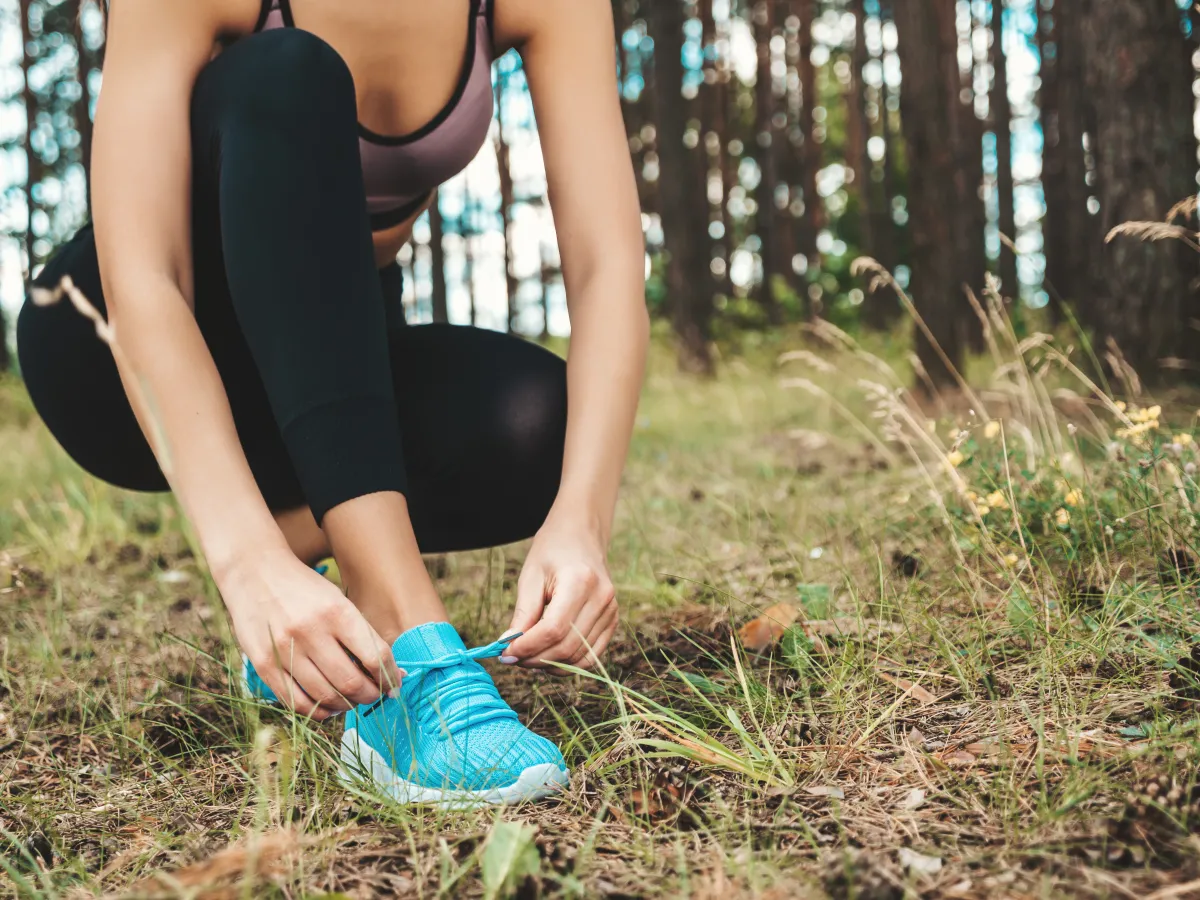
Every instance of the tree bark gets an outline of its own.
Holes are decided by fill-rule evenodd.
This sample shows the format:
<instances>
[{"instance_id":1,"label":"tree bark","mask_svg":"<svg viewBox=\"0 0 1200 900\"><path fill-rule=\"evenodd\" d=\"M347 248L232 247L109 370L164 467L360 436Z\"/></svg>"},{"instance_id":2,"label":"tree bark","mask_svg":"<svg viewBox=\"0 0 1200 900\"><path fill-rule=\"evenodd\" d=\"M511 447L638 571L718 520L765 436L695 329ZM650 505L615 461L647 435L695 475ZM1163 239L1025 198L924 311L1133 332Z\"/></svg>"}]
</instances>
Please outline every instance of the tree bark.
<instances>
[{"instance_id":1,"label":"tree bark","mask_svg":"<svg viewBox=\"0 0 1200 900\"><path fill-rule=\"evenodd\" d=\"M755 90L755 155L761 177L757 192L756 232L761 244L760 255L764 277L758 289L758 300L770 325L782 324L781 308L775 293L775 277L785 277L780 267L779 240L776 225L778 214L775 197L778 181L775 143L777 136L773 121L775 107L771 67L771 40L773 32L773 3L768 0L757 0L751 14L758 55L758 66Z\"/></svg>"},{"instance_id":2,"label":"tree bark","mask_svg":"<svg viewBox=\"0 0 1200 900\"><path fill-rule=\"evenodd\" d=\"M816 16L816 0L799 0L797 13L800 20L800 55L798 66L803 99L800 117L800 127L803 135L802 156L802 183L804 210L798 243L801 253L805 255L810 274L818 269L821 261L817 243L818 234L823 226L822 201L817 190L817 173L821 167L822 152L814 137L815 126L814 111L817 105L816 70L812 60L814 46L813 27Z\"/></svg>"},{"instance_id":3,"label":"tree bark","mask_svg":"<svg viewBox=\"0 0 1200 900\"><path fill-rule=\"evenodd\" d=\"M444 234L444 221L440 209L440 196L436 195L430 209L431 291L432 319L436 323L445 323L449 321L448 312L447 289L443 240Z\"/></svg>"},{"instance_id":4,"label":"tree bark","mask_svg":"<svg viewBox=\"0 0 1200 900\"><path fill-rule=\"evenodd\" d=\"M1004 44L1004 22L1005 0L992 0L993 10L992 30L993 34L993 60L994 82L991 100L991 107L996 138L997 168L997 188L999 208L999 228L1002 235L1016 242L1015 201L1011 123L1012 113L1008 90L1007 56ZM1001 240L999 273L1003 289L1009 296L1020 299L1020 288L1016 254Z\"/></svg>"},{"instance_id":5,"label":"tree bark","mask_svg":"<svg viewBox=\"0 0 1200 900\"><path fill-rule=\"evenodd\" d=\"M863 0L851 0L849 8L856 20L855 39L847 104L848 138L850 161L855 173L855 183L859 206L860 249L864 255L877 257L877 248L874 236L873 167L868 150L868 140L871 130L868 112L868 102L863 73L869 58L866 42L866 16Z\"/></svg>"},{"instance_id":6,"label":"tree bark","mask_svg":"<svg viewBox=\"0 0 1200 900\"><path fill-rule=\"evenodd\" d=\"M44 168L40 155L33 149L32 138L35 130L38 104L37 97L30 83L30 71L37 59L30 24L30 10L33 0L21 0L18 4L23 45L22 64L23 85L22 96L26 117L26 130L24 149L27 161L27 176L23 189L28 211L28 223L25 235L24 246L26 258L26 277L31 276L35 263L33 246L35 238L33 224L36 207L34 196L34 188L42 178Z\"/></svg>"},{"instance_id":7,"label":"tree bark","mask_svg":"<svg viewBox=\"0 0 1200 900\"><path fill-rule=\"evenodd\" d=\"M699 154L689 153L684 143L687 124L681 91L684 14L682 0L655 0L648 8L648 24L655 43L653 82L661 177L657 181L658 197L665 242L668 297L673 326L678 339L679 362L682 369L710 375L715 368L710 346L714 307L712 285L704 260L707 218L704 214L704 199L695 189L698 179L694 167Z\"/></svg>"},{"instance_id":8,"label":"tree bark","mask_svg":"<svg viewBox=\"0 0 1200 900\"><path fill-rule=\"evenodd\" d=\"M504 104L504 78L500 76L497 80L497 108L500 112L497 117L496 144L495 150L497 158L500 187L501 213L504 232L504 261L508 307L507 330L511 332L515 330L519 313L518 304L519 282L514 273L512 254L512 242L514 187L511 172L509 147L504 136L503 108Z\"/></svg>"},{"instance_id":9,"label":"tree bark","mask_svg":"<svg viewBox=\"0 0 1200 900\"><path fill-rule=\"evenodd\" d=\"M1174 204L1196 193L1196 141L1193 129L1193 73L1188 55L1178 6L1167 0L1089 0L1079 22L1083 43L1087 92L1103 101L1092 105L1096 125L1091 144L1096 148L1096 189L1101 235L1130 220L1160 220ZM1194 281L1200 273L1197 254L1178 241L1149 242L1123 236L1109 244L1094 246L1092 264L1098 273L1093 320L1097 339L1117 341L1128 361L1146 377L1158 376L1165 359L1200 375L1200 345L1193 321L1200 315Z\"/></svg>"},{"instance_id":10,"label":"tree bark","mask_svg":"<svg viewBox=\"0 0 1200 900\"><path fill-rule=\"evenodd\" d=\"M953 0L901 0L894 8L903 76L902 121L910 163L908 199L912 257L911 295L929 333L917 328L917 357L936 387L954 384L951 365L960 369L963 356L963 312L966 305L962 290L962 267L957 247L961 246L954 213L961 205L962 172L956 152L962 142L955 139L961 128L958 94L957 40L947 41L946 20L953 22Z\"/></svg>"}]
</instances>

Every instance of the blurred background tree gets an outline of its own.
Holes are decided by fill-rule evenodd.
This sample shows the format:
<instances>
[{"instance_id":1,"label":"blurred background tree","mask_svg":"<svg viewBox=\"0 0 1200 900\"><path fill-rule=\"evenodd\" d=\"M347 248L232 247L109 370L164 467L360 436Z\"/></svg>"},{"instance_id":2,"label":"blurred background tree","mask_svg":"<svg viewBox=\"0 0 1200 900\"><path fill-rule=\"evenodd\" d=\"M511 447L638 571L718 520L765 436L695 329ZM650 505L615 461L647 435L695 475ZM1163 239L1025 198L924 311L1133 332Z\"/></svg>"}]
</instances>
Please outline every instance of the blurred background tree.
<instances>
[{"instance_id":1,"label":"blurred background tree","mask_svg":"<svg viewBox=\"0 0 1200 900\"><path fill-rule=\"evenodd\" d=\"M914 342L920 375L940 387L980 343L980 328L967 296L994 273L1019 320L1044 316L1046 324L1081 328L1102 354L1113 345L1147 377L1194 373L1200 363L1197 254L1179 242L1104 241L1111 228L1129 219L1156 220L1197 190L1195 10L1181 0L611 0L617 33L616 72L644 215L650 310L674 336L683 368L713 373L718 342L817 318ZM542 337L570 331L533 112L519 56L509 53L494 66L498 113L492 139L466 173L445 186L399 259L408 274L406 303L410 320L466 322ZM0 0L0 368L10 366L8 324L23 295L23 283L87 216L87 158L103 60L100 0ZM850 263L861 254L877 258L908 291L938 349L908 321L895 297L853 278Z\"/></svg>"}]
</instances>

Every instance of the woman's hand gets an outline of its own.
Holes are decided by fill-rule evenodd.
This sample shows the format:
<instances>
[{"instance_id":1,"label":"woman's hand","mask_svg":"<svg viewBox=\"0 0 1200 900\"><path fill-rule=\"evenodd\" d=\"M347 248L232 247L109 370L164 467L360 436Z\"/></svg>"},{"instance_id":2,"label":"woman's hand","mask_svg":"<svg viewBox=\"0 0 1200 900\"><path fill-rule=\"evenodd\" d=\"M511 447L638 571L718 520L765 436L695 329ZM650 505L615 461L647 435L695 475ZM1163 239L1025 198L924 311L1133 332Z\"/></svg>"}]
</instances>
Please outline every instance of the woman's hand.
<instances>
[{"instance_id":1,"label":"woman's hand","mask_svg":"<svg viewBox=\"0 0 1200 900\"><path fill-rule=\"evenodd\" d=\"M511 644L501 662L532 668L545 668L556 674L569 674L548 663L563 663L586 669L593 667L610 640L618 624L618 607L613 586L606 567L604 543L596 529L555 517L553 511L535 539L518 582L517 606L508 633L523 632L522 636Z\"/></svg>"},{"instance_id":2,"label":"woman's hand","mask_svg":"<svg viewBox=\"0 0 1200 900\"><path fill-rule=\"evenodd\" d=\"M304 715L320 721L360 704L376 702L382 694L398 688L401 677L390 648L349 600L334 585L285 550L253 554L253 558L240 561L216 578L230 614L238 642L262 678L282 701Z\"/></svg>"}]
</instances>

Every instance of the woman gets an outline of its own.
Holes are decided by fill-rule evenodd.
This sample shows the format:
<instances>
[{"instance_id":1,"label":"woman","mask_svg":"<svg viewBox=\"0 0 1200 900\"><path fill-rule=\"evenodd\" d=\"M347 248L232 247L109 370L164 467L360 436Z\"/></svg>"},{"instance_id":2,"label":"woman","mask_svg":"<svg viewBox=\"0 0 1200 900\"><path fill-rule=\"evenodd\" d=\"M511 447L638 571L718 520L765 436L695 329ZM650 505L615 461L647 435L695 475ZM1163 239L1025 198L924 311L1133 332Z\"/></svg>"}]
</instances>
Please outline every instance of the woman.
<instances>
[{"instance_id":1,"label":"woman","mask_svg":"<svg viewBox=\"0 0 1200 900\"><path fill-rule=\"evenodd\" d=\"M617 627L617 608L604 559L648 341L640 215L615 87L612 14L606 0L343 0L116 1L113 9L92 162L93 224L60 250L37 281L49 287L68 275L109 319L122 349L118 362L68 304L24 306L19 324L19 354L30 394L52 433L85 469L124 488L174 491L195 528L256 682L314 720L346 713L343 761L403 802L508 802L540 797L565 783L566 769L557 747L521 726L477 658L537 668L593 663ZM464 168L486 139L493 109L489 62L510 46L521 50L538 117L573 326L569 363L515 338L464 327L402 325L395 259L437 185ZM536 536L519 582L509 639L468 652L454 631L419 554L490 546ZM346 597L310 567L330 552L340 564Z\"/></svg>"}]
</instances>

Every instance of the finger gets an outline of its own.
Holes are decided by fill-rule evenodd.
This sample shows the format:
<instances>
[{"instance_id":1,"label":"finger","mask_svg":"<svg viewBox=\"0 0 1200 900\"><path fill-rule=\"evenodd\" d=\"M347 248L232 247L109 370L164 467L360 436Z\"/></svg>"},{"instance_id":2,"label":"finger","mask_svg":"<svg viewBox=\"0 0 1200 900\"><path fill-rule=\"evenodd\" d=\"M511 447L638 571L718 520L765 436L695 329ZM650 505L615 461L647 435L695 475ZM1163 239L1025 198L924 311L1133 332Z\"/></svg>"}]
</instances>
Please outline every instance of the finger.
<instances>
[{"instance_id":1,"label":"finger","mask_svg":"<svg viewBox=\"0 0 1200 900\"><path fill-rule=\"evenodd\" d=\"M601 631L596 626L607 613L609 606L615 601L611 586L602 578L577 617L571 622L567 623L566 636L556 644L536 658L526 661L532 666L537 663L571 661L579 655L586 639L594 633Z\"/></svg>"},{"instance_id":2,"label":"finger","mask_svg":"<svg viewBox=\"0 0 1200 900\"><path fill-rule=\"evenodd\" d=\"M299 713L318 721L322 721L334 713L324 709L311 698L297 680L286 671L273 667L269 668L255 666L261 676L281 703Z\"/></svg>"},{"instance_id":3,"label":"finger","mask_svg":"<svg viewBox=\"0 0 1200 900\"><path fill-rule=\"evenodd\" d=\"M331 636L323 639L310 649L310 658L327 681L341 698L355 705L373 703L380 698L380 688L359 666L339 641L335 640Z\"/></svg>"},{"instance_id":4,"label":"finger","mask_svg":"<svg viewBox=\"0 0 1200 900\"><path fill-rule=\"evenodd\" d=\"M314 661L306 657L295 659L291 669L291 674L308 696L324 709L333 712L344 712L352 708L354 704L342 696L326 677Z\"/></svg>"},{"instance_id":5,"label":"finger","mask_svg":"<svg viewBox=\"0 0 1200 900\"><path fill-rule=\"evenodd\" d=\"M587 640L578 657L574 662L575 666L586 670L594 668L599 664L599 660L619 625L619 612L615 603L597 625L597 629Z\"/></svg>"},{"instance_id":6,"label":"finger","mask_svg":"<svg viewBox=\"0 0 1200 900\"><path fill-rule=\"evenodd\" d=\"M341 629L338 637L345 649L351 653L359 666L364 670L377 689L376 700L379 694L392 694L398 690L405 673L398 667L391 648L361 615L356 615L357 622L346 628Z\"/></svg>"},{"instance_id":7,"label":"finger","mask_svg":"<svg viewBox=\"0 0 1200 900\"><path fill-rule=\"evenodd\" d=\"M582 628L572 653L544 657L547 663L553 662L586 669L592 666L594 657L591 649L603 638L606 630L615 628L618 613L614 604L604 606L600 615L585 633ZM528 668L545 668L548 673L560 677L567 677L575 674L557 665L548 664L538 665L530 663Z\"/></svg>"},{"instance_id":8,"label":"finger","mask_svg":"<svg viewBox=\"0 0 1200 900\"><path fill-rule=\"evenodd\" d=\"M570 632L570 624L577 619L586 602L597 577L591 572L590 576L578 575L557 579L554 593L540 621L509 646L506 656L519 658L524 663L531 663L543 658L548 650L567 638Z\"/></svg>"},{"instance_id":9,"label":"finger","mask_svg":"<svg viewBox=\"0 0 1200 900\"><path fill-rule=\"evenodd\" d=\"M545 575L540 569L527 567L523 569L518 581L517 603L510 625L503 636L520 633L525 634L532 630L542 618L546 603L547 585ZM522 639L518 639L506 652L504 659L519 656L513 652L513 646L522 644Z\"/></svg>"}]
</instances>

